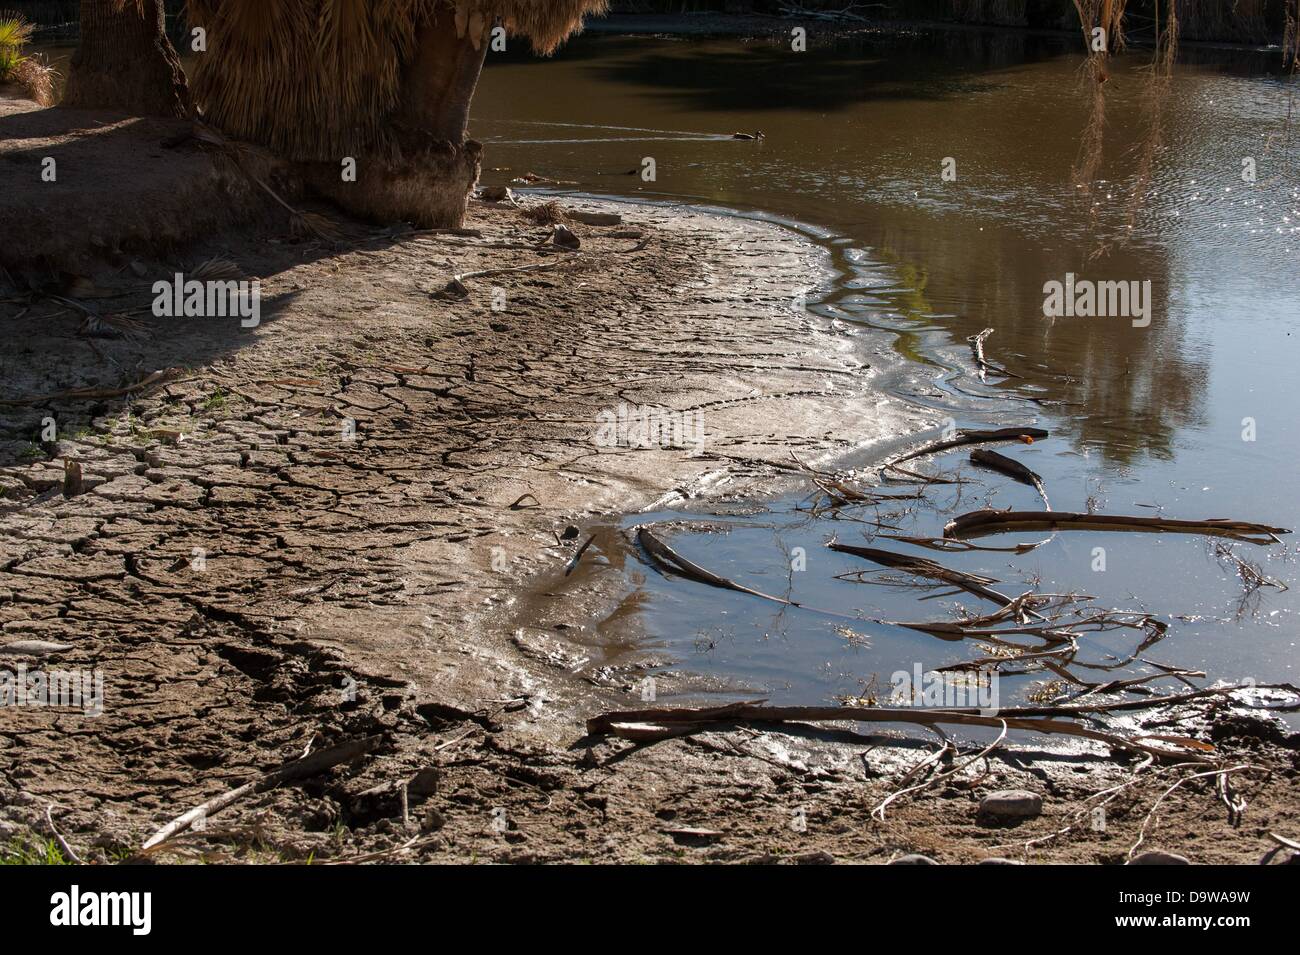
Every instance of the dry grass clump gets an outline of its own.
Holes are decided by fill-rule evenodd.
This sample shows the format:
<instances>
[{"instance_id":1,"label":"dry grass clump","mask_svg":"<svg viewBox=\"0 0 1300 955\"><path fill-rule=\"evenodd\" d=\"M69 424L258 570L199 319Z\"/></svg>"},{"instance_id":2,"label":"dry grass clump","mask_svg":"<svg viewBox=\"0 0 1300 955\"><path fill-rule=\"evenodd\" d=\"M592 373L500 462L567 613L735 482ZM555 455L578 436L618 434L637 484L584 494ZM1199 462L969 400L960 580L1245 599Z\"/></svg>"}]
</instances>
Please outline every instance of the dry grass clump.
<instances>
[{"instance_id":1,"label":"dry grass clump","mask_svg":"<svg viewBox=\"0 0 1300 955\"><path fill-rule=\"evenodd\" d=\"M542 203L530 205L521 210L520 214L533 224L540 226L553 226L568 222L570 217L559 202L553 200Z\"/></svg>"}]
</instances>

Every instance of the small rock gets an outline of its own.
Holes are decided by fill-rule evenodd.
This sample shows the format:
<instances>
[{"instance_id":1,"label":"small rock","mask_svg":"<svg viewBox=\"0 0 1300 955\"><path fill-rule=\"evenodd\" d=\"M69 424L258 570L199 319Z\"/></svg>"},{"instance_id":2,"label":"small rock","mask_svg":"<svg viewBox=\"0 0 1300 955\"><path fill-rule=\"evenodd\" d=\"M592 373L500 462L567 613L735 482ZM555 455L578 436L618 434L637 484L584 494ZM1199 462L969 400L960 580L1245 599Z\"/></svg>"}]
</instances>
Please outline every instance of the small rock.
<instances>
[{"instance_id":1,"label":"small rock","mask_svg":"<svg viewBox=\"0 0 1300 955\"><path fill-rule=\"evenodd\" d=\"M1004 790L991 793L982 799L978 811L980 815L999 819L1030 818L1038 816L1042 809L1042 797L1026 790Z\"/></svg>"},{"instance_id":2,"label":"small rock","mask_svg":"<svg viewBox=\"0 0 1300 955\"><path fill-rule=\"evenodd\" d=\"M411 795L422 796L428 796L436 793L440 777L440 771L436 768L431 767L419 771L408 782L408 791Z\"/></svg>"},{"instance_id":3,"label":"small rock","mask_svg":"<svg viewBox=\"0 0 1300 955\"><path fill-rule=\"evenodd\" d=\"M567 227L561 224L556 226L553 233L552 240L555 245L564 248L573 249L577 249L581 247L581 240L574 232Z\"/></svg>"},{"instance_id":4,"label":"small rock","mask_svg":"<svg viewBox=\"0 0 1300 955\"><path fill-rule=\"evenodd\" d=\"M888 863L891 865L937 865L938 863L931 858L921 854L914 853L905 855Z\"/></svg>"},{"instance_id":5,"label":"small rock","mask_svg":"<svg viewBox=\"0 0 1300 955\"><path fill-rule=\"evenodd\" d=\"M591 226L612 226L622 224L622 217L615 213L607 213L589 212L578 210L567 210L567 215L572 221Z\"/></svg>"},{"instance_id":6,"label":"small rock","mask_svg":"<svg viewBox=\"0 0 1300 955\"><path fill-rule=\"evenodd\" d=\"M790 861L794 864L799 865L830 865L835 864L835 858L830 852L823 850L803 853L792 857Z\"/></svg>"},{"instance_id":7,"label":"small rock","mask_svg":"<svg viewBox=\"0 0 1300 955\"><path fill-rule=\"evenodd\" d=\"M478 195L481 200L492 202L515 202L515 197L511 189L505 186L488 186L479 188Z\"/></svg>"},{"instance_id":8,"label":"small rock","mask_svg":"<svg viewBox=\"0 0 1300 955\"><path fill-rule=\"evenodd\" d=\"M1191 865L1190 861L1184 856L1161 850L1149 850L1136 856L1129 861L1127 865Z\"/></svg>"},{"instance_id":9,"label":"small rock","mask_svg":"<svg viewBox=\"0 0 1300 955\"><path fill-rule=\"evenodd\" d=\"M977 864L984 865L1025 865L1022 861L1013 860L1001 857L989 857L979 861Z\"/></svg>"}]
</instances>

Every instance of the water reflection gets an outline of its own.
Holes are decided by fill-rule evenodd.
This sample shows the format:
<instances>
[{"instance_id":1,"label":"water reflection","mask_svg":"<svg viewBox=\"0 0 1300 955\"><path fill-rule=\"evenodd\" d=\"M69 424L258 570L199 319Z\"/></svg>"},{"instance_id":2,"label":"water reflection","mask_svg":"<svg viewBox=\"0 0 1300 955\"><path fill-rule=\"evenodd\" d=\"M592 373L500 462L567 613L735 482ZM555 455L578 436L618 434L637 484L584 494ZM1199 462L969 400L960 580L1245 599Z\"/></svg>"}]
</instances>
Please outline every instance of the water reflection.
<instances>
[{"instance_id":1,"label":"water reflection","mask_svg":"<svg viewBox=\"0 0 1300 955\"><path fill-rule=\"evenodd\" d=\"M655 39L581 38L553 62L495 61L484 76L472 124L499 182L532 170L594 192L700 201L765 212L823 227L840 277L818 310L884 331L869 338L878 383L899 395L976 427L1033 421L1053 431L1051 440L1015 453L1044 477L1057 508L1206 518L1224 516L1297 527L1300 507L1291 489L1300 434L1291 382L1300 357L1299 314L1300 151L1285 122L1296 82L1276 74L1277 56L1189 49L1170 86L1148 178L1142 174L1143 146L1149 142L1142 57L1118 58L1109 72L1104 145L1092 190L1079 190L1071 179L1090 105L1079 84L1082 59L1068 41L1016 33L963 30L846 42L798 56L775 44ZM1063 593L1085 588L1102 606L1146 608L1179 618L1162 652L1169 663L1204 668L1217 678L1292 678L1297 659L1294 617L1300 588L1268 594L1247 614L1236 613L1237 583L1196 538L1068 535L1012 564L976 554L954 560L962 569ZM937 666L971 653L891 628L868 627L871 647L849 646L825 620L799 610L776 615L742 595L705 592L649 574L637 580L639 627L654 645L674 648L690 669L746 680L788 701L812 702L860 690L872 675L919 660ZM779 525L784 545L771 545L771 529L681 537L689 556L760 589L782 589L789 575L786 544L819 553L831 532L853 541L863 525L805 515L796 496L773 502L764 523ZM1152 323L1136 329L1129 318L1044 318L1044 283L1069 274L1092 280L1151 281ZM901 620L945 609L874 588L835 582L829 572L854 569L851 561L822 557L815 574L799 575L797 595L819 606ZM978 380L966 339L988 327L990 357L1024 378ZM1015 488L987 478L969 494L998 506L1027 503ZM932 534L943 523L942 501L914 513L917 533ZM1274 577L1292 578L1285 550L1255 556ZM622 175L648 155L657 159L657 182ZM1093 546L1108 548L1110 573L1089 569ZM577 124L546 128L544 146L521 121ZM732 141L731 131L762 129L762 143ZM1090 649L1101 656L1124 649L1098 639ZM956 182L940 178L945 157L956 162ZM1247 418L1261 428L1259 440L1242 441ZM1242 179L1244 158L1255 161L1257 181ZM957 456L933 465L949 472L963 463Z\"/></svg>"}]
</instances>

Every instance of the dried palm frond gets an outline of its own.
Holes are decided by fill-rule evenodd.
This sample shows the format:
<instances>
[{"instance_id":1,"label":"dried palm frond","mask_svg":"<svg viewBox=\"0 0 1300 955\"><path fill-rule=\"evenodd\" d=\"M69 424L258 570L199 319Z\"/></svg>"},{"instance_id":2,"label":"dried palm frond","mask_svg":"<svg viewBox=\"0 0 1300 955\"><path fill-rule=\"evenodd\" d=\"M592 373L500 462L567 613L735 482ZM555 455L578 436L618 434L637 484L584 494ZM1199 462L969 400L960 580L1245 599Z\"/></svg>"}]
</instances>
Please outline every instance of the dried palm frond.
<instances>
[{"instance_id":1,"label":"dried palm frond","mask_svg":"<svg viewBox=\"0 0 1300 955\"><path fill-rule=\"evenodd\" d=\"M218 257L212 257L202 263L194 269L187 273L187 278L199 281L222 281L239 279L244 271L236 264L229 260Z\"/></svg>"},{"instance_id":2,"label":"dried palm frond","mask_svg":"<svg viewBox=\"0 0 1300 955\"><path fill-rule=\"evenodd\" d=\"M553 200L525 207L520 214L529 221L537 225L554 226L568 221L569 217L562 205L556 201Z\"/></svg>"},{"instance_id":3,"label":"dried palm frond","mask_svg":"<svg viewBox=\"0 0 1300 955\"><path fill-rule=\"evenodd\" d=\"M385 120L400 104L404 70L414 53L418 32L432 24L435 13L455 13L446 23L461 37L471 36L477 46L497 21L510 33L529 37L535 50L548 54L581 25L584 14L604 10L605 0L267 0L189 0L190 23L207 31L209 52L198 59L193 89L209 120L236 137L263 144L292 160L337 162L341 157L361 155L383 144Z\"/></svg>"}]
</instances>

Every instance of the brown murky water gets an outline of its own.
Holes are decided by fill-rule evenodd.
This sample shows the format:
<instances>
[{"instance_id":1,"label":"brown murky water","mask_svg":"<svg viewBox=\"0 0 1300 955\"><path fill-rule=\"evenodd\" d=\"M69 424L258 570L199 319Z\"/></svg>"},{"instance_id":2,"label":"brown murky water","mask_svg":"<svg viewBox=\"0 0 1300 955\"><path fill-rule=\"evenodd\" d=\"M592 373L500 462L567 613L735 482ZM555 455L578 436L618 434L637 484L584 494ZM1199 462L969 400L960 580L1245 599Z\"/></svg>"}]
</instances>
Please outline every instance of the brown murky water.
<instances>
[{"instance_id":1,"label":"brown murky water","mask_svg":"<svg viewBox=\"0 0 1300 955\"><path fill-rule=\"evenodd\" d=\"M1266 52L1193 50L1185 55L1163 103L1163 126L1146 181L1140 174L1149 134L1142 56L1119 58L1107 85L1105 152L1090 196L1072 177L1091 102L1079 79L1082 59L1068 41L1004 32L956 31L841 42L798 55L770 42L593 37L578 39L551 62L508 57L489 64L476 102L471 131L488 145L486 180L503 182L526 171L573 182L576 191L687 201L797 221L833 251L840 276L815 309L862 329L862 348L890 391L962 426L1037 423L1053 438L1009 452L1043 475L1056 509L1193 518L1226 517L1300 526L1294 370L1300 357L1300 150L1286 120L1297 85ZM1057 592L1087 592L1102 606L1150 609L1174 624L1147 659L1208 670L1211 679L1295 679L1297 589L1264 588L1245 601L1236 570L1199 537L1068 533L1029 555L919 553L963 569ZM858 691L874 675L971 658L971 648L864 622L865 641L845 637L837 621L650 574L637 603L643 627L690 671L763 689L775 699L808 703ZM917 591L834 579L868 565L824 550L829 535L860 544L864 526L808 516L798 496L768 502L769 513L736 521L732 533L679 536L675 546L699 562L753 586L844 612L895 620L938 619L962 600L917 602ZM1069 274L1093 280L1150 282L1150 316L1044 318L1044 284ZM953 509L1038 505L1032 490L964 467L975 489L931 492L931 504L890 518L915 533L934 534ZM1232 549L1283 583L1297 580L1290 544ZM978 380L965 339L990 326L989 358L1024 377ZM1087 653L1102 664L1134 649L1114 635L1093 639ZM790 575L789 552L800 545L809 553L808 572ZM966 460L955 453L932 467L950 473ZM654 158L656 181L628 174ZM763 141L735 141L732 132L759 130ZM955 160L956 181L943 179L944 158Z\"/></svg>"}]
</instances>

